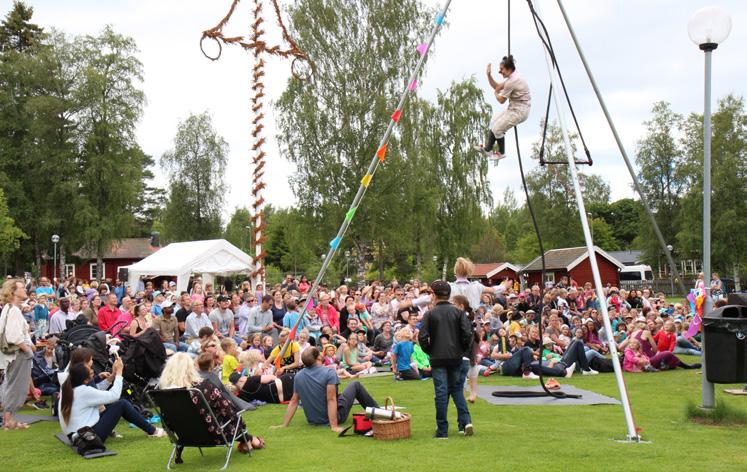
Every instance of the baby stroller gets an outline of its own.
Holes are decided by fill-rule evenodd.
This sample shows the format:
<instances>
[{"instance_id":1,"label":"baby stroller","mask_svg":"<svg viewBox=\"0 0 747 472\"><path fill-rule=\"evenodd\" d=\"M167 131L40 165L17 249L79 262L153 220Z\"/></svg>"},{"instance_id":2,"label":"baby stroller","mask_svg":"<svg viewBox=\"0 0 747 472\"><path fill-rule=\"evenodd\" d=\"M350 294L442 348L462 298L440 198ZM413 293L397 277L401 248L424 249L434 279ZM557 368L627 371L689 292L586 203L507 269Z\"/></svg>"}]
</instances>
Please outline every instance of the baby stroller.
<instances>
[{"instance_id":1,"label":"baby stroller","mask_svg":"<svg viewBox=\"0 0 747 472\"><path fill-rule=\"evenodd\" d=\"M125 382L123 388L122 398L128 399L142 415L147 418L151 416L149 409L151 405L146 394L156 388L166 360L166 351L157 332L150 327L141 336L137 337L121 334L122 342L120 346L121 357L124 365L123 376Z\"/></svg>"},{"instance_id":2,"label":"baby stroller","mask_svg":"<svg viewBox=\"0 0 747 472\"><path fill-rule=\"evenodd\" d=\"M55 349L55 356L60 370L64 370L67 366L69 361L71 352L76 348L82 346L83 342L95 333L100 332L97 327L86 324L77 323L77 319L73 324L60 335L57 346Z\"/></svg>"}]
</instances>

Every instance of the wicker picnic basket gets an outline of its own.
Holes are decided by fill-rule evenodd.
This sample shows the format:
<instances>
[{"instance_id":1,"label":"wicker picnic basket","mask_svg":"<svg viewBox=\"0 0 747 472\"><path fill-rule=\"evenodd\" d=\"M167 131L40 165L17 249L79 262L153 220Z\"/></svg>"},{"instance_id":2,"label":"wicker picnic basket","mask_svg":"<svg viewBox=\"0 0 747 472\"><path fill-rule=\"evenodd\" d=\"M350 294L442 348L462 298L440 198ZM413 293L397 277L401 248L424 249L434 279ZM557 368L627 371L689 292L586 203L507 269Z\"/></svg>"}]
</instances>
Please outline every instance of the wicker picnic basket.
<instances>
[{"instance_id":1,"label":"wicker picnic basket","mask_svg":"<svg viewBox=\"0 0 747 472\"><path fill-rule=\"evenodd\" d=\"M380 440L394 440L408 438L411 436L411 415L402 412L402 418L393 420L377 419L372 419L373 434L374 438ZM391 397L387 397L385 403L385 408L389 408L390 404L393 411L395 410L394 402Z\"/></svg>"}]
</instances>

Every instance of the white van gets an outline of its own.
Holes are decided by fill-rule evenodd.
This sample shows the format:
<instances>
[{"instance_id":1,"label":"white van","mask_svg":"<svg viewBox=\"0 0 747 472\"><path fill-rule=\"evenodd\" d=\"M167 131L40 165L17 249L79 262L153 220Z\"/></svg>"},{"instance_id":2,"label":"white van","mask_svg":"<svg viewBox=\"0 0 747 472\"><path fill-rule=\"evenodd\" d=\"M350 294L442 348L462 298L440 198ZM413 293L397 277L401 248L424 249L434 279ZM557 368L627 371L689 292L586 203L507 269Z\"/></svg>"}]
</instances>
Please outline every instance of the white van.
<instances>
[{"instance_id":1,"label":"white van","mask_svg":"<svg viewBox=\"0 0 747 472\"><path fill-rule=\"evenodd\" d=\"M653 274L651 266L647 265L632 265L630 266L625 266L620 272L620 281L653 281Z\"/></svg>"}]
</instances>

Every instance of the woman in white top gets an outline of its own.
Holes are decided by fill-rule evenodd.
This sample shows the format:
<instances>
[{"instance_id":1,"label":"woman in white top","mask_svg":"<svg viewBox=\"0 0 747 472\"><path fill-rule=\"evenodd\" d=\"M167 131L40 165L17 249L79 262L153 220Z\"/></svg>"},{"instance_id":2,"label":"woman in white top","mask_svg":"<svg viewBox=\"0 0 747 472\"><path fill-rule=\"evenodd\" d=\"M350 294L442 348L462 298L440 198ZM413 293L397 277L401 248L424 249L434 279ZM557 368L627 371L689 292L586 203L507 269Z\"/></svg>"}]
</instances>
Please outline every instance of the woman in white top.
<instances>
[{"instance_id":1,"label":"woman in white top","mask_svg":"<svg viewBox=\"0 0 747 472\"><path fill-rule=\"evenodd\" d=\"M25 286L22 281L15 279L5 280L0 293L0 300L4 306L0 314L0 332L4 333L5 339L9 345L19 348L5 353L0 352L0 370L5 370L5 380L0 387L0 401L4 412L3 430L28 429L28 424L20 422L14 418L14 414L22 407L26 399L31 379L33 348L29 333L29 327L21 311L20 307L27 297Z\"/></svg>"},{"instance_id":2,"label":"woman in white top","mask_svg":"<svg viewBox=\"0 0 747 472\"><path fill-rule=\"evenodd\" d=\"M113 365L112 372L113 379L111 390L101 390L88 385L94 373L84 364L78 364L71 367L67 379L62 386L59 407L59 419L61 428L66 435L71 438L83 427L91 427L103 443L110 435L121 418L135 425L152 437L162 437L166 435L163 429L154 427L141 415L135 409L129 401L120 398L122 389L122 376L123 364L121 359L117 359ZM100 413L103 406L105 409Z\"/></svg>"}]
</instances>

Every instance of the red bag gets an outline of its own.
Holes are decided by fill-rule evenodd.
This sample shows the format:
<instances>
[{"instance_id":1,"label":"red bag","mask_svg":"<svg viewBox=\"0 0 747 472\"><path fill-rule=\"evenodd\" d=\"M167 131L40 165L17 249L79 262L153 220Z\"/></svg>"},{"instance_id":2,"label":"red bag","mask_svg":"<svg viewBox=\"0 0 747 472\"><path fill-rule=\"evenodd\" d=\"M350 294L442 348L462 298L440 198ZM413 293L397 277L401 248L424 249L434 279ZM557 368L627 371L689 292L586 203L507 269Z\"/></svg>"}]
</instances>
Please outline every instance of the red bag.
<instances>
[{"instance_id":1,"label":"red bag","mask_svg":"<svg viewBox=\"0 0 747 472\"><path fill-rule=\"evenodd\" d=\"M366 417L365 413L354 413L352 416L353 424L349 427L342 431L338 436L343 437L352 427L354 433L361 435L368 436L372 436L372 431L373 427L372 420Z\"/></svg>"}]
</instances>

